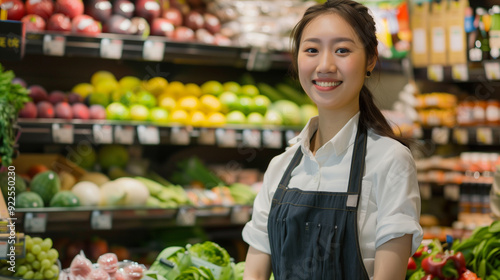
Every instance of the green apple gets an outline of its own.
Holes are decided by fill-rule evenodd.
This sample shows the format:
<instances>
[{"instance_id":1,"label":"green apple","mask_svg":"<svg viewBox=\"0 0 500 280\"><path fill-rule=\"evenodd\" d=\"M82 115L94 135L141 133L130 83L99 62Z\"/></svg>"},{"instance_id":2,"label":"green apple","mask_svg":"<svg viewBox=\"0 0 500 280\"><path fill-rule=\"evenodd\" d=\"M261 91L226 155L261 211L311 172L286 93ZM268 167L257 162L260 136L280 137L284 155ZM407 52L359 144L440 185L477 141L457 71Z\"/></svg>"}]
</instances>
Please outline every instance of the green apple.
<instances>
[{"instance_id":1,"label":"green apple","mask_svg":"<svg viewBox=\"0 0 500 280\"><path fill-rule=\"evenodd\" d=\"M168 111L165 109L160 107L156 107L150 110L150 120L155 123L158 123L163 124L168 122Z\"/></svg>"},{"instance_id":2,"label":"green apple","mask_svg":"<svg viewBox=\"0 0 500 280\"><path fill-rule=\"evenodd\" d=\"M229 91L225 91L227 92L224 92L218 96L219 100L220 101L222 106L221 110L223 113L227 113L234 110L241 110L237 94Z\"/></svg>"},{"instance_id":3,"label":"green apple","mask_svg":"<svg viewBox=\"0 0 500 280\"><path fill-rule=\"evenodd\" d=\"M140 104L135 104L130 107L130 116L131 120L138 121L145 121L149 120L150 114L149 108L144 105Z\"/></svg>"},{"instance_id":4,"label":"green apple","mask_svg":"<svg viewBox=\"0 0 500 280\"><path fill-rule=\"evenodd\" d=\"M226 115L226 123L229 124L245 124L246 122L246 117L244 113L240 111L236 110L234 111L232 111Z\"/></svg>"},{"instance_id":5,"label":"green apple","mask_svg":"<svg viewBox=\"0 0 500 280\"><path fill-rule=\"evenodd\" d=\"M246 96L240 96L238 100L239 101L239 105L241 109L242 112L246 115L247 115L252 112L252 109L254 105L254 101L252 97Z\"/></svg>"},{"instance_id":6,"label":"green apple","mask_svg":"<svg viewBox=\"0 0 500 280\"><path fill-rule=\"evenodd\" d=\"M107 119L114 120L128 120L130 116L130 113L128 108L124 105L118 102L113 102L106 107L106 113Z\"/></svg>"},{"instance_id":7,"label":"green apple","mask_svg":"<svg viewBox=\"0 0 500 280\"><path fill-rule=\"evenodd\" d=\"M264 124L264 116L261 114L257 112L251 112L247 117L247 123L250 124L258 126L260 126Z\"/></svg>"},{"instance_id":8,"label":"green apple","mask_svg":"<svg viewBox=\"0 0 500 280\"><path fill-rule=\"evenodd\" d=\"M271 101L267 96L263 95L258 95L253 98L254 104L252 111L257 112L264 115L267 111L269 106L271 105Z\"/></svg>"}]
</instances>

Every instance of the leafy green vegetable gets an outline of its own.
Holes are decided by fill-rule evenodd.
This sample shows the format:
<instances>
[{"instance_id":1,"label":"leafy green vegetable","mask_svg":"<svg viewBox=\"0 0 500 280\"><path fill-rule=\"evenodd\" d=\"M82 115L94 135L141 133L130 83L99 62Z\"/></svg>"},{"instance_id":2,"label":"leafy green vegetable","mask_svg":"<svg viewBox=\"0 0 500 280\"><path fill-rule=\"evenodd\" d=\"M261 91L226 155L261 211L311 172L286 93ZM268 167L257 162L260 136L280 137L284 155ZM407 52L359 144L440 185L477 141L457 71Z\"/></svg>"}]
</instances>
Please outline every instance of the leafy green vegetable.
<instances>
[{"instance_id":1,"label":"leafy green vegetable","mask_svg":"<svg viewBox=\"0 0 500 280\"><path fill-rule=\"evenodd\" d=\"M209 269L204 267L203 266L198 268L193 266L192 266L190 267L189 267L185 270L178 276L174 279L177 280L215 280L213 275Z\"/></svg>"},{"instance_id":2,"label":"leafy green vegetable","mask_svg":"<svg viewBox=\"0 0 500 280\"><path fill-rule=\"evenodd\" d=\"M23 107L25 103L30 101L29 93L27 89L18 84L11 84L15 76L12 71L5 71L2 65L0 63L0 146L1 166L8 166L12 164L12 159L14 155L14 150L16 138L15 131L15 126L17 119L18 113Z\"/></svg>"},{"instance_id":3,"label":"leafy green vegetable","mask_svg":"<svg viewBox=\"0 0 500 280\"><path fill-rule=\"evenodd\" d=\"M243 280L243 276L245 267L245 262L243 261L236 264L235 263L234 270L234 279L237 280Z\"/></svg>"},{"instance_id":4,"label":"leafy green vegetable","mask_svg":"<svg viewBox=\"0 0 500 280\"><path fill-rule=\"evenodd\" d=\"M218 186L226 185L224 181L218 177L204 165L200 159L196 157L191 157L184 160L179 161L177 165L177 170L171 175L170 179L174 184L178 184L183 186L187 186L192 184L196 182L201 183L207 188L212 188Z\"/></svg>"},{"instance_id":5,"label":"leafy green vegetable","mask_svg":"<svg viewBox=\"0 0 500 280\"><path fill-rule=\"evenodd\" d=\"M221 266L228 266L230 263L230 257L227 251L219 245L210 241L206 241L202 243L198 243L188 247L188 251L190 252L192 256L197 257L204 260L216 265Z\"/></svg>"}]
</instances>

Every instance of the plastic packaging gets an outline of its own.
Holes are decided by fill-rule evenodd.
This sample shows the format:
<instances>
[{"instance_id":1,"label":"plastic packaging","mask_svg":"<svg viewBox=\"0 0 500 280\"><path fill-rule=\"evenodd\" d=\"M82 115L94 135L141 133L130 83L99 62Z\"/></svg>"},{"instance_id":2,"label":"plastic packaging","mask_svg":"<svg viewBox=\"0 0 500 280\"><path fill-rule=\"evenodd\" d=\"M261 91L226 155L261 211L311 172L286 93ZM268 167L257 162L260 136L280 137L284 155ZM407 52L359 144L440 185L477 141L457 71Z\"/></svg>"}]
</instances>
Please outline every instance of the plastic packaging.
<instances>
[{"instance_id":1,"label":"plastic packaging","mask_svg":"<svg viewBox=\"0 0 500 280\"><path fill-rule=\"evenodd\" d=\"M100 268L104 269L107 273L111 274L115 273L118 269L118 259L115 253L107 253L102 255L98 258L98 264Z\"/></svg>"},{"instance_id":2,"label":"plastic packaging","mask_svg":"<svg viewBox=\"0 0 500 280\"><path fill-rule=\"evenodd\" d=\"M96 268L91 271L91 272L87 277L86 279L89 280L109 280L111 279L109 274L102 268Z\"/></svg>"},{"instance_id":3,"label":"plastic packaging","mask_svg":"<svg viewBox=\"0 0 500 280\"><path fill-rule=\"evenodd\" d=\"M90 260L86 258L82 250L72 261L70 267L70 274L74 276L80 276L86 278L92 271L92 264Z\"/></svg>"}]
</instances>

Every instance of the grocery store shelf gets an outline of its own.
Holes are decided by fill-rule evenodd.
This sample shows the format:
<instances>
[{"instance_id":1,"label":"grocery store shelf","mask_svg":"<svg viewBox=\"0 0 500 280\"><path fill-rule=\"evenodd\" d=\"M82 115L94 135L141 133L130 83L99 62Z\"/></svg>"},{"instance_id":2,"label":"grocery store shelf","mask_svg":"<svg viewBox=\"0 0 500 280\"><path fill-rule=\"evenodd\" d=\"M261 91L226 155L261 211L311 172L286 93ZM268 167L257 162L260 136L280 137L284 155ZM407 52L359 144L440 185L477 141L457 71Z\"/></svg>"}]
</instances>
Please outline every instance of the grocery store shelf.
<instances>
[{"instance_id":1,"label":"grocery store shelf","mask_svg":"<svg viewBox=\"0 0 500 280\"><path fill-rule=\"evenodd\" d=\"M280 149L286 146L288 141L299 133L301 127L271 126L229 125L222 127L198 127L169 125L165 126L143 122L98 120L74 120L52 119L25 119L19 118L18 123L21 133L18 143L59 144L75 144L84 141L96 144L124 144L163 145L211 145L221 147L233 148L237 147L270 148Z\"/></svg>"},{"instance_id":2,"label":"grocery store shelf","mask_svg":"<svg viewBox=\"0 0 500 280\"><path fill-rule=\"evenodd\" d=\"M423 139L432 139L433 142L437 144L452 144L467 145L490 146L496 146L500 145L500 127L493 125L477 125L479 126L448 127L429 127L423 129L424 134Z\"/></svg>"},{"instance_id":3,"label":"grocery store shelf","mask_svg":"<svg viewBox=\"0 0 500 280\"><path fill-rule=\"evenodd\" d=\"M172 208L167 209L163 208L137 207L77 207L67 208L61 207L27 208L16 209L15 217L17 222L18 228L21 232L30 233L34 232L38 233L64 231L103 230L120 230L144 228L153 228L200 225L201 226L233 226L241 225L247 222L250 218L252 207L250 206L236 205L238 206L212 206L201 208L190 207Z\"/></svg>"},{"instance_id":4,"label":"grocery store shelf","mask_svg":"<svg viewBox=\"0 0 500 280\"><path fill-rule=\"evenodd\" d=\"M209 45L200 43L180 42L173 41L161 36L150 36L145 39L139 35L130 35L103 33L93 36L77 35L51 31L47 31L40 33L26 33L26 54L40 54L52 56L68 56L95 57L109 59L141 60L156 61L166 61L181 64L204 64L222 66L245 67L249 70L255 70L264 71L273 68L288 68L290 64L289 54L282 52L277 52L238 47Z\"/></svg>"},{"instance_id":5,"label":"grocery store shelf","mask_svg":"<svg viewBox=\"0 0 500 280\"><path fill-rule=\"evenodd\" d=\"M452 82L456 83L465 82L484 82L500 80L500 61L485 61L481 62L469 62L465 64L451 65L446 66L440 65L431 65L427 67L418 67L413 69L413 74L416 80L427 80L437 82Z\"/></svg>"}]
</instances>

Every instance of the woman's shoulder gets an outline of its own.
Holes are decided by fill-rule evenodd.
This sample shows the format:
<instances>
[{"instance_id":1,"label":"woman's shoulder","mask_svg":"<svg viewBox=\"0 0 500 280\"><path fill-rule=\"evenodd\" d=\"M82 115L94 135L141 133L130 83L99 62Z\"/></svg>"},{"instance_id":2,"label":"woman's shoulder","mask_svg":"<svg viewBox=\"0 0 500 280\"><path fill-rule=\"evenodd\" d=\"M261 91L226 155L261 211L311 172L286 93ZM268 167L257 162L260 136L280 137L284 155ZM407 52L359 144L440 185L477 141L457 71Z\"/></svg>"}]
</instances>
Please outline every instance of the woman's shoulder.
<instances>
[{"instance_id":1,"label":"woman's shoulder","mask_svg":"<svg viewBox=\"0 0 500 280\"><path fill-rule=\"evenodd\" d=\"M376 133L372 130L369 130L368 135L368 140L367 147L369 151L376 151L376 154L381 157L393 161L409 161L413 162L413 157L411 152L409 148L397 140L387 136L382 136Z\"/></svg>"}]
</instances>

